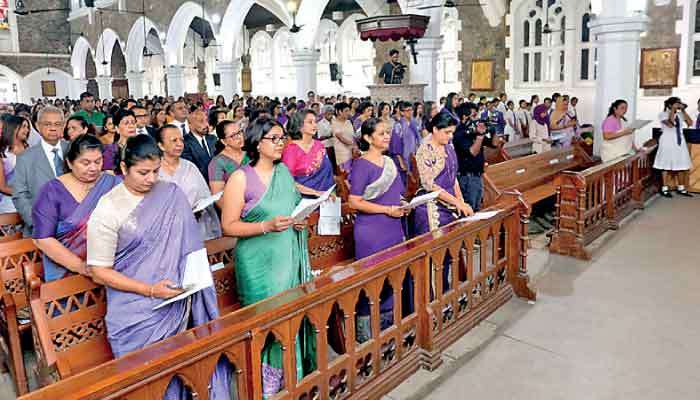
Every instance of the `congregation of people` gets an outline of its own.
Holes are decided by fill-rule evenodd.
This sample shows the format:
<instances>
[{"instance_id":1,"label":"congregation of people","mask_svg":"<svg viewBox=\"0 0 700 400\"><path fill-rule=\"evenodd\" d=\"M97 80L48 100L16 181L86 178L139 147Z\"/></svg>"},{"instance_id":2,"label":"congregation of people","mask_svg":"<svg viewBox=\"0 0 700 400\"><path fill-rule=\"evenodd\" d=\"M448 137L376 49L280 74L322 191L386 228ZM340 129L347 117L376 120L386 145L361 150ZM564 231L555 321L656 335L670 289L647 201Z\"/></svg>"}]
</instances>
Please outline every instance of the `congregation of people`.
<instances>
[{"instance_id":1,"label":"congregation of people","mask_svg":"<svg viewBox=\"0 0 700 400\"><path fill-rule=\"evenodd\" d=\"M0 213L18 212L24 223L24 236L33 238L43 255L44 281L54 281L79 273L107 287L107 335L116 358L218 317L215 291L210 288L156 310L155 305L184 291L180 284L190 256L205 248L204 242L224 236L236 237L235 258L237 296L244 307L313 279L307 247L307 223L290 217L302 198L315 198L339 184L348 184L348 206L356 212L354 228L355 259L365 258L404 241L446 225L482 209L485 148L530 138L535 153L568 147L591 136L594 127L578 119L577 98L557 93L540 101L539 95L516 103L505 94L492 98L451 93L438 101L377 103L368 98L308 94L305 99L235 96L231 99L200 97L99 100L86 91L78 99L36 100L33 105L16 104L3 107L0 147ZM682 128L700 128L700 119L678 98L668 98L656 124L661 130L654 167L664 173L661 195L672 198L672 191L686 197L690 159ZM627 122L627 102L614 101L602 126L601 160L605 162L649 148L636 144L635 131ZM270 342L263 353L263 392L269 397L283 387L282 350L278 343ZM301 377L316 369L311 328L297 350L297 372ZM438 192L437 198L410 210L405 203L410 180L417 180L417 195ZM355 338L360 343L370 336L369 304L359 304ZM212 380L211 397L226 386L226 365L220 364ZM380 311L382 324L391 324L391 293L384 295ZM194 213L195 205L221 192L221 199ZM178 398L181 387L168 387L168 397Z\"/></svg>"}]
</instances>

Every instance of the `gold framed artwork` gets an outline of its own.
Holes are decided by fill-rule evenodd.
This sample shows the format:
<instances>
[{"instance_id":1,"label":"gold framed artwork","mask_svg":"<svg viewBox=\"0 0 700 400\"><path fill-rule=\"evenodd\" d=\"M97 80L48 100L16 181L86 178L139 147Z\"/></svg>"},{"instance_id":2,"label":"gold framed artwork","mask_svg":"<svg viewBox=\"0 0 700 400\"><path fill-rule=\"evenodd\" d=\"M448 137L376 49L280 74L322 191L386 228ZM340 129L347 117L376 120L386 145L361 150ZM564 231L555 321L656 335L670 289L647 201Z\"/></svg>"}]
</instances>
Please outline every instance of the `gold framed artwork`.
<instances>
[{"instance_id":1,"label":"gold framed artwork","mask_svg":"<svg viewBox=\"0 0 700 400\"><path fill-rule=\"evenodd\" d=\"M491 59L473 59L471 66L471 81L470 90L475 91L493 91L494 89L495 61Z\"/></svg>"},{"instance_id":2,"label":"gold framed artwork","mask_svg":"<svg viewBox=\"0 0 700 400\"><path fill-rule=\"evenodd\" d=\"M41 81L41 85L42 95L44 97L56 97L56 82L54 81Z\"/></svg>"},{"instance_id":3,"label":"gold framed artwork","mask_svg":"<svg viewBox=\"0 0 700 400\"><path fill-rule=\"evenodd\" d=\"M640 79L640 88L648 89L669 88L676 87L678 83L679 65L679 48L650 48L648 49L642 49L641 54Z\"/></svg>"}]
</instances>

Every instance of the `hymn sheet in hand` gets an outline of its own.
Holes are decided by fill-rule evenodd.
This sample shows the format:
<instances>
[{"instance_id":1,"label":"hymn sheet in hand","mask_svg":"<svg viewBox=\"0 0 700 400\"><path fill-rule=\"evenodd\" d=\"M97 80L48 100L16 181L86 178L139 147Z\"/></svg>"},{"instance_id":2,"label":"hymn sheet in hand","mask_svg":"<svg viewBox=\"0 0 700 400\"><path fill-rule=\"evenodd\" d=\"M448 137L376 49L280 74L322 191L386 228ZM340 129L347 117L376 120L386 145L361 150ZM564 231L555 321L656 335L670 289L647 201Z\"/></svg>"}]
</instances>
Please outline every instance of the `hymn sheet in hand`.
<instances>
[{"instance_id":1,"label":"hymn sheet in hand","mask_svg":"<svg viewBox=\"0 0 700 400\"><path fill-rule=\"evenodd\" d=\"M182 300L195 293L205 288L213 286L213 280L210 266L208 260L206 250L204 248L191 253L187 256L186 267L180 287L186 291L172 298L165 300L152 309L155 310L177 301Z\"/></svg>"},{"instance_id":2,"label":"hymn sheet in hand","mask_svg":"<svg viewBox=\"0 0 700 400\"><path fill-rule=\"evenodd\" d=\"M202 211L219 200L220 200L223 194L223 190L222 192L217 193L209 197L201 199L194 204L193 209L193 213L196 213Z\"/></svg>"},{"instance_id":3,"label":"hymn sheet in hand","mask_svg":"<svg viewBox=\"0 0 700 400\"><path fill-rule=\"evenodd\" d=\"M329 199L320 205L320 212L317 231L318 235L325 236L334 236L340 235L341 221L341 198L337 198L334 200Z\"/></svg>"},{"instance_id":4,"label":"hymn sheet in hand","mask_svg":"<svg viewBox=\"0 0 700 400\"><path fill-rule=\"evenodd\" d=\"M402 209L413 209L421 205L426 204L431 201L437 199L441 191L435 191L420 196L414 197L411 202L407 204L400 207Z\"/></svg>"},{"instance_id":5,"label":"hymn sheet in hand","mask_svg":"<svg viewBox=\"0 0 700 400\"><path fill-rule=\"evenodd\" d=\"M330 196L335 188L334 184L330 189L323 193L322 195L315 199L309 199L303 198L300 202L296 207L290 216L293 218L296 223L300 223L307 219L311 213L321 206L321 204L328 200Z\"/></svg>"}]
</instances>

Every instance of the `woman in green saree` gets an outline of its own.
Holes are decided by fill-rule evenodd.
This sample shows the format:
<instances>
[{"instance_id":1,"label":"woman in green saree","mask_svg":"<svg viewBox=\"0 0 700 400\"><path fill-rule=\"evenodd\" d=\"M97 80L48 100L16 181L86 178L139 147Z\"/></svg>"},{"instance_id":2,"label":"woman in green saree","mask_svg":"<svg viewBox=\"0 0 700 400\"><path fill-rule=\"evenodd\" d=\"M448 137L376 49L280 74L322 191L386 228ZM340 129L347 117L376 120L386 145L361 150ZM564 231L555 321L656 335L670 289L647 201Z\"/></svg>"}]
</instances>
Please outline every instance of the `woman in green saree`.
<instances>
[{"instance_id":1,"label":"woman in green saree","mask_svg":"<svg viewBox=\"0 0 700 400\"><path fill-rule=\"evenodd\" d=\"M222 227L225 235L238 237L235 253L236 276L240 303L244 306L260 301L311 280L312 278L307 249L307 233L304 225L295 224L290 215L301 199L292 176L284 164L280 162L286 139L284 129L273 119L261 117L251 123L246 132L245 147L250 163L237 170L226 183L222 200ZM272 396L284 388L281 345L270 336L262 353L262 377L264 397ZM297 378L301 379L316 369L315 335L311 326L304 322L296 340Z\"/></svg>"}]
</instances>

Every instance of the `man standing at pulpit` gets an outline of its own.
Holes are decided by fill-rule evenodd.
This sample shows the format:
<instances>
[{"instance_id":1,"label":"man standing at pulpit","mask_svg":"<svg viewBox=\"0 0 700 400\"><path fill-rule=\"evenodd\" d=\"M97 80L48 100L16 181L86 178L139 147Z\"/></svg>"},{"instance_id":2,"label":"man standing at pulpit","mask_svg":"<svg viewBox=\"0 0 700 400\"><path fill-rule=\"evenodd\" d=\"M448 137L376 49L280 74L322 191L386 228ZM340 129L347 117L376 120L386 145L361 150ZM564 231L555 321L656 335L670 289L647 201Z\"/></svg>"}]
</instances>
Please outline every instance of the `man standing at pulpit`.
<instances>
[{"instance_id":1,"label":"man standing at pulpit","mask_svg":"<svg viewBox=\"0 0 700 400\"><path fill-rule=\"evenodd\" d=\"M403 79L406 67L405 65L399 62L399 51L395 49L391 49L389 53L389 62L385 63L382 67L379 73L379 77L384 79L384 84L401 84Z\"/></svg>"}]
</instances>

